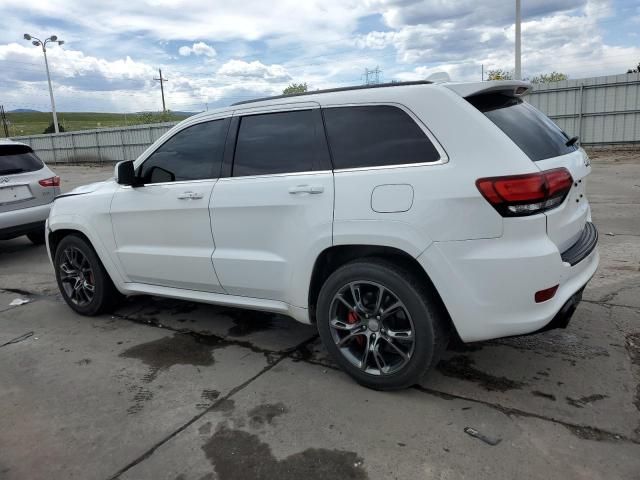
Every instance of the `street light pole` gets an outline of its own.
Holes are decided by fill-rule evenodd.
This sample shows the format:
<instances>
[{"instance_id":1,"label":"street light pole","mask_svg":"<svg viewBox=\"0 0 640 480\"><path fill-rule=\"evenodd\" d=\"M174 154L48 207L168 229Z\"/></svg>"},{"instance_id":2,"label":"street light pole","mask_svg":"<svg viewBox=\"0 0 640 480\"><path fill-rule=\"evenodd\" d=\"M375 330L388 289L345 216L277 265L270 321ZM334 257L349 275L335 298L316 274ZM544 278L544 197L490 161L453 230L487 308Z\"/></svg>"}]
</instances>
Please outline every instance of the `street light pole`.
<instances>
[{"instance_id":1,"label":"street light pole","mask_svg":"<svg viewBox=\"0 0 640 480\"><path fill-rule=\"evenodd\" d=\"M515 76L514 74L516 80L521 80L521 0L515 0L516 5L515 20Z\"/></svg>"},{"instance_id":2,"label":"street light pole","mask_svg":"<svg viewBox=\"0 0 640 480\"><path fill-rule=\"evenodd\" d=\"M41 46L43 52L44 58L51 103L53 120L54 128L55 133L59 133L59 129L55 104L48 63L46 47L47 44L53 42L58 43L58 45L64 44L64 41L58 40L57 36L53 35L44 41L41 40L28 34L24 34L24 40L32 40L32 44L36 46Z\"/></svg>"},{"instance_id":3,"label":"street light pole","mask_svg":"<svg viewBox=\"0 0 640 480\"><path fill-rule=\"evenodd\" d=\"M43 43L42 47L45 61L48 84L50 96L55 133L59 133L59 129L58 125L57 116L54 97L52 87L49 70L46 49Z\"/></svg>"}]
</instances>

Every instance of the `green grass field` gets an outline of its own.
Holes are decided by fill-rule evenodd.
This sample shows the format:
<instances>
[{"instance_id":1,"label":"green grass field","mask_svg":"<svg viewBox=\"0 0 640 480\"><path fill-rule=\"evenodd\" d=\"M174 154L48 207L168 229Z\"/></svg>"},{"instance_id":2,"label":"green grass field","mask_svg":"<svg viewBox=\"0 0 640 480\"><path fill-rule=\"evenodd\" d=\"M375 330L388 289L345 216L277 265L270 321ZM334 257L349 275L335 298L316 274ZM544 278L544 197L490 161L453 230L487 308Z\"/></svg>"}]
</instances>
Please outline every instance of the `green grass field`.
<instances>
[{"instance_id":1,"label":"green grass field","mask_svg":"<svg viewBox=\"0 0 640 480\"><path fill-rule=\"evenodd\" d=\"M89 112L58 112L57 116L59 124L64 126L65 131L74 131L101 128L133 125L144 123L139 120L140 114L99 113ZM10 136L20 136L27 135L42 134L47 127L52 121L52 115L48 112L17 112L13 113L6 113L7 118L10 123L9 128L9 132ZM188 114L170 113L168 121L178 121L187 118ZM0 124L0 137L4 137L4 130Z\"/></svg>"}]
</instances>

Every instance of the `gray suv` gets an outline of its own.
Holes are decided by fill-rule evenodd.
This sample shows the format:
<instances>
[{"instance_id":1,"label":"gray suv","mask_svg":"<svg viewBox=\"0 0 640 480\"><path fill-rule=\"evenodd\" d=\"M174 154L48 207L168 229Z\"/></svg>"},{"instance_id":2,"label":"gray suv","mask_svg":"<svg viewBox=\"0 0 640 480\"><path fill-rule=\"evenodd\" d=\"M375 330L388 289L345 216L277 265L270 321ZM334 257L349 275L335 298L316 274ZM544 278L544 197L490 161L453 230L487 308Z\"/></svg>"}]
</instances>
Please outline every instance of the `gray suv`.
<instances>
[{"instance_id":1,"label":"gray suv","mask_svg":"<svg viewBox=\"0 0 640 480\"><path fill-rule=\"evenodd\" d=\"M47 218L54 199L60 192L60 178L53 173L36 155L28 145L8 140L0 140L0 240L5 240L25 235L35 244L43 244L45 240L44 235L45 222Z\"/></svg>"}]
</instances>

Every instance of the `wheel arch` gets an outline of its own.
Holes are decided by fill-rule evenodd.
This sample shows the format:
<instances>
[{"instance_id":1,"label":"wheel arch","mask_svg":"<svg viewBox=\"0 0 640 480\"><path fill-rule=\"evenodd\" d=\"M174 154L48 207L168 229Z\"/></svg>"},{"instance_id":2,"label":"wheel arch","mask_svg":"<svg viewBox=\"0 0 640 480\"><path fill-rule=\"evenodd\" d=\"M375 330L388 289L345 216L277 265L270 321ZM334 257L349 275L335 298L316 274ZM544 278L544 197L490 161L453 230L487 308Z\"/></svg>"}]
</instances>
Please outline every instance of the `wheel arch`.
<instances>
[{"instance_id":1,"label":"wheel arch","mask_svg":"<svg viewBox=\"0 0 640 480\"><path fill-rule=\"evenodd\" d=\"M55 254L58 246L64 237L71 235L75 235L81 238L87 242L98 256L95 248L87 235L81 231L67 228L63 228L55 231L48 232L48 245L50 256L53 260L55 258Z\"/></svg>"},{"instance_id":2,"label":"wheel arch","mask_svg":"<svg viewBox=\"0 0 640 480\"><path fill-rule=\"evenodd\" d=\"M74 235L83 239L95 253L117 290L126 295L127 292L121 287L122 283L122 279L116 267L111 261L106 252L104 256L98 247L97 249L95 243L91 238L89 234L81 229L66 225L54 230L50 230L46 233L47 237L47 242L48 252L52 264L54 264L56 250L61 241L66 237L70 235Z\"/></svg>"},{"instance_id":3,"label":"wheel arch","mask_svg":"<svg viewBox=\"0 0 640 480\"><path fill-rule=\"evenodd\" d=\"M428 289L434 293L435 299L446 316L446 320L455 332L455 327L439 292L428 273L413 256L402 250L395 247L353 244L355 245L339 245L330 247L321 252L315 261L309 286L309 315L311 322L315 324L315 310L320 290L328 277L339 267L351 261L369 258L383 258L403 267L425 283Z\"/></svg>"}]
</instances>

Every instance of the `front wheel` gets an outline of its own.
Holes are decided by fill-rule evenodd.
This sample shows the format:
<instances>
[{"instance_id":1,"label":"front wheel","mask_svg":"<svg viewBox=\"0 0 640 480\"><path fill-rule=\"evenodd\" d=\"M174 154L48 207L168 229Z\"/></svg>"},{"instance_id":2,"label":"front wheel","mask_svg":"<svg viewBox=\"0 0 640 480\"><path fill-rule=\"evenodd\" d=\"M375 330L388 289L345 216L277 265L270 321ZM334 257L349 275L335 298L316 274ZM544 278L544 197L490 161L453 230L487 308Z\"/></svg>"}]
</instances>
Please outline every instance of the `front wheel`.
<instances>
[{"instance_id":1,"label":"front wheel","mask_svg":"<svg viewBox=\"0 0 640 480\"><path fill-rule=\"evenodd\" d=\"M88 242L76 235L70 235L63 238L58 245L54 257L54 264L57 282L61 293L67 304L75 311L83 315L94 316L112 309L116 306L121 297L116 289L98 257Z\"/></svg>"},{"instance_id":2,"label":"front wheel","mask_svg":"<svg viewBox=\"0 0 640 480\"><path fill-rule=\"evenodd\" d=\"M349 263L335 271L324 284L319 295L317 309L317 325L321 339L336 362L358 382L368 387L381 390L389 390L405 388L419 382L431 367L436 363L448 340L447 322L433 294L425 284L408 270L386 260L373 258Z\"/></svg>"}]
</instances>

